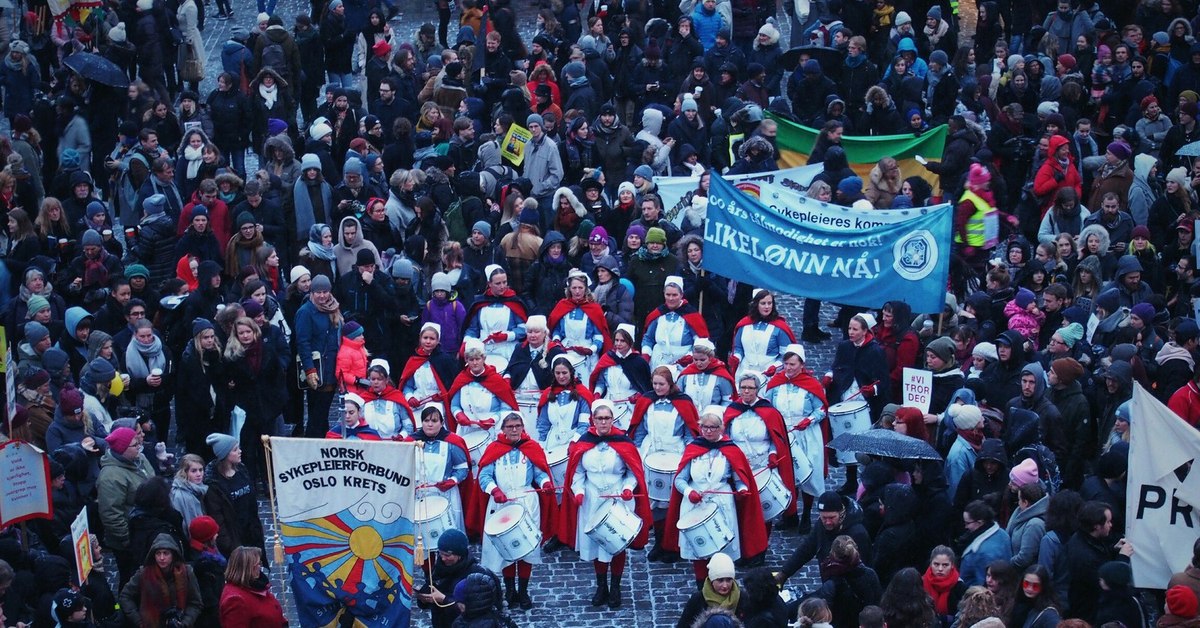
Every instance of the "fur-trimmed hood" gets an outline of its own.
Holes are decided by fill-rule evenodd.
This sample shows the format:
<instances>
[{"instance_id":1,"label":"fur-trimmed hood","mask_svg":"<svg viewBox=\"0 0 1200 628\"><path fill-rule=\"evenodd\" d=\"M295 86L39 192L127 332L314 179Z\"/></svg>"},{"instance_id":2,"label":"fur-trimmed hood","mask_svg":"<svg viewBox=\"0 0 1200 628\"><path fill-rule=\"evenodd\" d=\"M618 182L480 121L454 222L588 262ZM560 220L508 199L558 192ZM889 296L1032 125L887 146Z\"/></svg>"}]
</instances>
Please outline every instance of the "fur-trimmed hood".
<instances>
[{"instance_id":1,"label":"fur-trimmed hood","mask_svg":"<svg viewBox=\"0 0 1200 628\"><path fill-rule=\"evenodd\" d=\"M587 211L583 204L578 199L575 193L569 187L560 187L555 191L552 203L552 207L557 211L561 198L566 197L570 203L575 212L578 217L582 218L587 215Z\"/></svg>"}]
</instances>

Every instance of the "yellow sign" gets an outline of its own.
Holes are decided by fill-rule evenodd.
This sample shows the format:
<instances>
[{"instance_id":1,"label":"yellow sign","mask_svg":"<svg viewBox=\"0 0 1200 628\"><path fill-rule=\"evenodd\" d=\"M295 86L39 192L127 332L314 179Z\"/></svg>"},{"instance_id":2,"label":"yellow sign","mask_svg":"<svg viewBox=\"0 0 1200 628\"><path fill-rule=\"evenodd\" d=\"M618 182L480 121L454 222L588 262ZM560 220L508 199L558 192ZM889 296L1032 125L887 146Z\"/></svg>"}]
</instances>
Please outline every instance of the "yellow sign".
<instances>
[{"instance_id":1,"label":"yellow sign","mask_svg":"<svg viewBox=\"0 0 1200 628\"><path fill-rule=\"evenodd\" d=\"M520 166L523 162L527 142L531 139L531 134L529 130L514 123L510 127L501 144L501 155L515 166Z\"/></svg>"}]
</instances>

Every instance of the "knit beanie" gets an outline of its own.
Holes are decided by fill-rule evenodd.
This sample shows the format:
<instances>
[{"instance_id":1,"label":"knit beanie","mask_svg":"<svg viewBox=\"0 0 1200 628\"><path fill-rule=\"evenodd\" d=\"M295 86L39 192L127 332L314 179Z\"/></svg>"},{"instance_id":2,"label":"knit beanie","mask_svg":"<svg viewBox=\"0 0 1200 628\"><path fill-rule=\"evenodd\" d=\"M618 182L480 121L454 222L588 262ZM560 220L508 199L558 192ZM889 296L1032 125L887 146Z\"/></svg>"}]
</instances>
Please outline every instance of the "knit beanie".
<instances>
[{"instance_id":1,"label":"knit beanie","mask_svg":"<svg viewBox=\"0 0 1200 628\"><path fill-rule=\"evenodd\" d=\"M238 440L231 436L219 432L215 432L208 435L206 442L212 449L216 457L216 461L223 461L238 444Z\"/></svg>"},{"instance_id":2,"label":"knit beanie","mask_svg":"<svg viewBox=\"0 0 1200 628\"><path fill-rule=\"evenodd\" d=\"M992 343L988 342L981 342L976 344L972 351L972 357L980 357L990 361L998 361L998 354L996 346Z\"/></svg>"},{"instance_id":3,"label":"knit beanie","mask_svg":"<svg viewBox=\"0 0 1200 628\"><path fill-rule=\"evenodd\" d=\"M1133 306L1131 309L1131 314L1137 317L1147 324L1151 324L1155 315L1155 310L1152 304L1143 302Z\"/></svg>"},{"instance_id":4,"label":"knit beanie","mask_svg":"<svg viewBox=\"0 0 1200 628\"><path fill-rule=\"evenodd\" d=\"M1194 618L1200 611L1200 603L1192 589L1183 585L1176 585L1168 589L1166 593L1166 607L1169 614L1186 619Z\"/></svg>"},{"instance_id":5,"label":"knit beanie","mask_svg":"<svg viewBox=\"0 0 1200 628\"><path fill-rule=\"evenodd\" d=\"M1073 348L1078 341L1081 340L1084 334L1084 328L1078 323L1071 323L1055 332L1055 333L1060 336L1068 348Z\"/></svg>"},{"instance_id":6,"label":"knit beanie","mask_svg":"<svg viewBox=\"0 0 1200 628\"><path fill-rule=\"evenodd\" d=\"M646 234L645 241L647 244L652 243L667 244L666 232L661 227L651 227Z\"/></svg>"},{"instance_id":7,"label":"knit beanie","mask_svg":"<svg viewBox=\"0 0 1200 628\"><path fill-rule=\"evenodd\" d=\"M1084 368L1078 361L1073 358L1060 358L1051 362L1051 370L1057 378L1060 384L1067 385L1071 384L1084 374Z\"/></svg>"},{"instance_id":8,"label":"knit beanie","mask_svg":"<svg viewBox=\"0 0 1200 628\"><path fill-rule=\"evenodd\" d=\"M950 406L949 413L953 420L956 429L965 431L972 430L979 426L983 420L982 414L980 410L977 406L967 404Z\"/></svg>"},{"instance_id":9,"label":"knit beanie","mask_svg":"<svg viewBox=\"0 0 1200 628\"><path fill-rule=\"evenodd\" d=\"M136 437L136 432L132 429L128 427L121 427L116 429L110 434L105 439L114 455L120 455L128 449Z\"/></svg>"},{"instance_id":10,"label":"knit beanie","mask_svg":"<svg viewBox=\"0 0 1200 628\"><path fill-rule=\"evenodd\" d=\"M707 566L709 579L714 580L724 578L735 578L735 566L733 560L725 553L718 552L709 559Z\"/></svg>"},{"instance_id":11,"label":"knit beanie","mask_svg":"<svg viewBox=\"0 0 1200 628\"><path fill-rule=\"evenodd\" d=\"M1037 483L1039 479L1039 472L1037 464L1032 458L1028 458L1010 470L1009 474L1010 482L1018 488L1029 484Z\"/></svg>"},{"instance_id":12,"label":"knit beanie","mask_svg":"<svg viewBox=\"0 0 1200 628\"><path fill-rule=\"evenodd\" d=\"M1015 299L1017 306L1023 310L1035 301L1036 297L1033 292L1026 288L1023 287L1018 289Z\"/></svg>"},{"instance_id":13,"label":"knit beanie","mask_svg":"<svg viewBox=\"0 0 1200 628\"><path fill-rule=\"evenodd\" d=\"M933 340L927 345L926 350L933 353L944 362L953 364L956 346L953 340L946 336L942 336Z\"/></svg>"},{"instance_id":14,"label":"knit beanie","mask_svg":"<svg viewBox=\"0 0 1200 628\"><path fill-rule=\"evenodd\" d=\"M492 234L492 230L491 226L487 221L480 220L475 222L472 228L472 231L478 231L483 234L486 238L490 239Z\"/></svg>"},{"instance_id":15,"label":"knit beanie","mask_svg":"<svg viewBox=\"0 0 1200 628\"><path fill-rule=\"evenodd\" d=\"M468 540L465 534L461 531L454 528L450 528L442 533L437 542L437 547L438 551L454 554L462 558L468 557Z\"/></svg>"},{"instance_id":16,"label":"knit beanie","mask_svg":"<svg viewBox=\"0 0 1200 628\"><path fill-rule=\"evenodd\" d=\"M188 529L189 536L193 548L199 549L213 540L219 532L219 526L213 518L207 515L201 515L194 518L189 524Z\"/></svg>"},{"instance_id":17,"label":"knit beanie","mask_svg":"<svg viewBox=\"0 0 1200 628\"><path fill-rule=\"evenodd\" d=\"M302 265L297 265L290 270L289 277L291 283L295 283L301 279L306 275L311 275L311 271Z\"/></svg>"},{"instance_id":18,"label":"knit beanie","mask_svg":"<svg viewBox=\"0 0 1200 628\"><path fill-rule=\"evenodd\" d=\"M32 295L27 302L27 317L31 318L39 312L45 309L49 309L50 305L49 300L40 295Z\"/></svg>"},{"instance_id":19,"label":"knit beanie","mask_svg":"<svg viewBox=\"0 0 1200 628\"><path fill-rule=\"evenodd\" d=\"M1098 574L1110 587L1128 587L1132 582L1132 571L1129 563L1118 561L1109 561L1100 566Z\"/></svg>"},{"instance_id":20,"label":"knit beanie","mask_svg":"<svg viewBox=\"0 0 1200 628\"><path fill-rule=\"evenodd\" d=\"M24 324L25 337L31 346L35 345L45 339L49 336L49 330L42 323L35 321L30 321Z\"/></svg>"}]
</instances>

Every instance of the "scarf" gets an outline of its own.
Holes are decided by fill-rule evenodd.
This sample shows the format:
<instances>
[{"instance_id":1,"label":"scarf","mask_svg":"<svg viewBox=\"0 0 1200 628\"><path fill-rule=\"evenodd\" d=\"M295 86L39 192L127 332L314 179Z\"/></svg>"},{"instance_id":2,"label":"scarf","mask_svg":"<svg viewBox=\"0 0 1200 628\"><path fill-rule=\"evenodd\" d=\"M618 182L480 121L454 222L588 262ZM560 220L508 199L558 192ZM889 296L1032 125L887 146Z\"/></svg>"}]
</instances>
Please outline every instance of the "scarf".
<instances>
[{"instance_id":1,"label":"scarf","mask_svg":"<svg viewBox=\"0 0 1200 628\"><path fill-rule=\"evenodd\" d=\"M161 340L158 336L154 336L153 342L147 346L142 344L135 339L131 341L126 350L125 358L127 370L132 378L143 379L150 376L150 371L156 368L166 371L166 361Z\"/></svg>"},{"instance_id":2,"label":"scarf","mask_svg":"<svg viewBox=\"0 0 1200 628\"><path fill-rule=\"evenodd\" d=\"M275 85L269 88L260 83L258 87L258 93L263 98L266 110L272 110L278 97L278 85Z\"/></svg>"},{"instance_id":3,"label":"scarf","mask_svg":"<svg viewBox=\"0 0 1200 628\"><path fill-rule=\"evenodd\" d=\"M1117 170L1125 166L1126 162L1125 160L1119 160L1114 164L1110 164L1106 162L1102 167L1099 174L1099 177L1104 178L1108 177Z\"/></svg>"},{"instance_id":4,"label":"scarf","mask_svg":"<svg viewBox=\"0 0 1200 628\"><path fill-rule=\"evenodd\" d=\"M196 178L199 168L202 163L203 151L203 147L196 148L189 145L184 148L183 156L187 163L186 178L190 180Z\"/></svg>"},{"instance_id":5,"label":"scarf","mask_svg":"<svg viewBox=\"0 0 1200 628\"><path fill-rule=\"evenodd\" d=\"M34 294L23 282L19 289L19 296L20 300L27 303L30 297L34 296ZM49 301L53 288L52 284L43 277L44 283L43 289L39 292L37 294L46 298Z\"/></svg>"},{"instance_id":6,"label":"scarf","mask_svg":"<svg viewBox=\"0 0 1200 628\"><path fill-rule=\"evenodd\" d=\"M982 445L984 439L984 435L974 430L956 430L957 434L969 443L975 451L979 451Z\"/></svg>"},{"instance_id":7,"label":"scarf","mask_svg":"<svg viewBox=\"0 0 1200 628\"><path fill-rule=\"evenodd\" d=\"M259 339L244 347L244 357L250 367L252 372L257 373L260 371L262 365L263 351L263 342Z\"/></svg>"},{"instance_id":8,"label":"scarf","mask_svg":"<svg viewBox=\"0 0 1200 628\"><path fill-rule=\"evenodd\" d=\"M189 585L186 565L181 562L175 561L166 574L153 563L146 565L142 572L143 574L139 608L142 620L141 627L157 627L161 625L161 614L169 608L175 608L181 611L186 610ZM167 582L168 576L172 582Z\"/></svg>"},{"instance_id":9,"label":"scarf","mask_svg":"<svg viewBox=\"0 0 1200 628\"><path fill-rule=\"evenodd\" d=\"M314 299L310 299L314 306L318 311L328 315L331 322L334 326L340 326L342 323L342 316L340 312L338 301L331 294L327 303L323 305Z\"/></svg>"},{"instance_id":10,"label":"scarf","mask_svg":"<svg viewBox=\"0 0 1200 628\"><path fill-rule=\"evenodd\" d=\"M857 557L852 561L835 559L831 554L819 563L819 570L822 580L826 580L844 576L861 564L861 558Z\"/></svg>"},{"instance_id":11,"label":"scarf","mask_svg":"<svg viewBox=\"0 0 1200 628\"><path fill-rule=\"evenodd\" d=\"M949 26L945 20L939 20L938 25L933 30L927 26L922 30L929 40L931 45L936 45L942 37L943 37L947 34Z\"/></svg>"},{"instance_id":12,"label":"scarf","mask_svg":"<svg viewBox=\"0 0 1200 628\"><path fill-rule=\"evenodd\" d=\"M610 281L606 283L597 283L593 288L593 296L597 303L603 304L606 300L610 291L616 282L614 281Z\"/></svg>"},{"instance_id":13,"label":"scarf","mask_svg":"<svg viewBox=\"0 0 1200 628\"><path fill-rule=\"evenodd\" d=\"M928 567L922 578L925 591L932 597L937 614L943 616L953 614L948 604L950 594L959 580L959 573L956 567L952 566L950 572L941 577L935 575Z\"/></svg>"},{"instance_id":14,"label":"scarf","mask_svg":"<svg viewBox=\"0 0 1200 628\"><path fill-rule=\"evenodd\" d=\"M845 60L845 65L849 68L856 69L862 65L867 58L865 54L861 54L857 56L849 56L848 54Z\"/></svg>"},{"instance_id":15,"label":"scarf","mask_svg":"<svg viewBox=\"0 0 1200 628\"><path fill-rule=\"evenodd\" d=\"M645 246L643 246L633 254L639 259L645 261L651 261L665 258L670 254L668 249L666 248L657 253L653 253Z\"/></svg>"},{"instance_id":16,"label":"scarf","mask_svg":"<svg viewBox=\"0 0 1200 628\"><path fill-rule=\"evenodd\" d=\"M728 595L723 596L716 592L712 585L711 579L705 578L702 590L702 594L708 608L712 608L717 607L732 611L736 611L740 597L740 589L735 580L733 587Z\"/></svg>"}]
</instances>

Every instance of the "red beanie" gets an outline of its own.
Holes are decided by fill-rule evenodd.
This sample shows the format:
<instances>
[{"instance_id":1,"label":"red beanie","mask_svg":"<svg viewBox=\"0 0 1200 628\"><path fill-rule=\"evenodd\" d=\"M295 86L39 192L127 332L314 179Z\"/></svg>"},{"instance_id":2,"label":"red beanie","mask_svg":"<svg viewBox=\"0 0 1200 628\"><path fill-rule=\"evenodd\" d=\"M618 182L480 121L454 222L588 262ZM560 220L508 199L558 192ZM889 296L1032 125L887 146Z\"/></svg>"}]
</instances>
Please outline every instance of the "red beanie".
<instances>
[{"instance_id":1,"label":"red beanie","mask_svg":"<svg viewBox=\"0 0 1200 628\"><path fill-rule=\"evenodd\" d=\"M219 531L219 526L216 521L211 517L204 514L193 519L189 524L188 529L190 540L190 545L197 550L201 550L213 540L217 535Z\"/></svg>"},{"instance_id":2,"label":"red beanie","mask_svg":"<svg viewBox=\"0 0 1200 628\"><path fill-rule=\"evenodd\" d=\"M1175 616L1187 619L1194 618L1200 611L1200 604L1195 593L1189 587L1181 585L1176 585L1167 590L1166 595L1166 605L1168 613Z\"/></svg>"}]
</instances>

